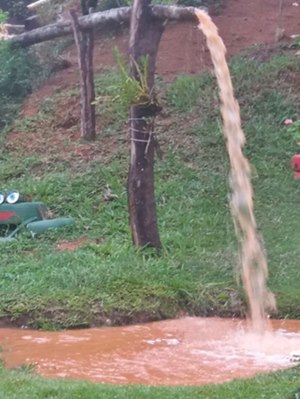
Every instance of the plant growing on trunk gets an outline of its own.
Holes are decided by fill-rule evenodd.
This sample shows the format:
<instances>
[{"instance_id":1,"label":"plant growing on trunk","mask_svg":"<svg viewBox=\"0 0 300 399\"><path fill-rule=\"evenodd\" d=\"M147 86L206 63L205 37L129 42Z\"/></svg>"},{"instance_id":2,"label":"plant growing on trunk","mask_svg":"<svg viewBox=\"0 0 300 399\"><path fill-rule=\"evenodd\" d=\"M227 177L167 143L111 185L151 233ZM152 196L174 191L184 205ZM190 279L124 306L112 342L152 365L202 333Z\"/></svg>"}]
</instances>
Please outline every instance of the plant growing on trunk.
<instances>
[{"instance_id":1,"label":"plant growing on trunk","mask_svg":"<svg viewBox=\"0 0 300 399\"><path fill-rule=\"evenodd\" d=\"M128 197L130 224L133 241L136 247L151 247L160 248L161 246L157 222L155 197L154 192L154 161L155 149L154 120L161 108L157 102L154 90L154 78L156 57L160 40L164 30L164 20L153 17L150 5L152 0L134 0L132 11L130 27L130 54L131 66L130 75L147 93L140 96L139 103L132 105L130 109L130 134L131 146L130 163L128 177ZM147 67L145 71L145 58Z\"/></svg>"},{"instance_id":2,"label":"plant growing on trunk","mask_svg":"<svg viewBox=\"0 0 300 399\"><path fill-rule=\"evenodd\" d=\"M125 61L118 49L114 49L114 54L119 70L119 76L118 87L112 87L113 91L119 93L111 97L110 101L118 103L125 108L130 109L130 118L131 162L128 177L128 197L130 220L133 241L136 247L153 247L158 248L161 246L157 224L154 193L154 157L156 142L154 130L154 125L155 117L161 108L154 89L154 72L153 55L150 59L149 53L142 53L139 58L135 58L133 53L130 54L130 66ZM101 98L95 100L101 103Z\"/></svg>"},{"instance_id":3,"label":"plant growing on trunk","mask_svg":"<svg viewBox=\"0 0 300 399\"><path fill-rule=\"evenodd\" d=\"M114 48L114 54L119 70L119 77L118 94L113 97L112 101L118 102L126 107L137 106L159 106L159 101L153 89L151 90L148 85L148 74L149 76L148 67L149 59L148 55L141 57L139 63L130 56L130 61L134 66L136 68L138 79L135 79L131 74L131 67L125 61L118 48Z\"/></svg>"}]
</instances>

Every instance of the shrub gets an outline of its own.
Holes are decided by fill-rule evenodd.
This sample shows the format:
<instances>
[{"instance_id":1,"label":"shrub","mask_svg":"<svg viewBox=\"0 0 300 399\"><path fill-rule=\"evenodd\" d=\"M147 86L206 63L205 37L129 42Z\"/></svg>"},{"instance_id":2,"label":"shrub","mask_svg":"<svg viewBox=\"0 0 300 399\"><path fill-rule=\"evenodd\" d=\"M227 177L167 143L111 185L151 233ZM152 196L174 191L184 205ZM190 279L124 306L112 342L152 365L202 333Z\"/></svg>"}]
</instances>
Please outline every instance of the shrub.
<instances>
[{"instance_id":1,"label":"shrub","mask_svg":"<svg viewBox=\"0 0 300 399\"><path fill-rule=\"evenodd\" d=\"M10 22L17 23L23 23L25 18L27 17L29 13L27 7L28 4L32 2L31 0L0 0L0 9L1 9L9 14L9 18Z\"/></svg>"},{"instance_id":2,"label":"shrub","mask_svg":"<svg viewBox=\"0 0 300 399\"><path fill-rule=\"evenodd\" d=\"M0 127L5 126L9 121L12 115L15 111L16 107L27 94L31 92L38 79L40 68L33 55L29 50L13 49L7 42L0 42L0 91L1 95L0 100Z\"/></svg>"},{"instance_id":3,"label":"shrub","mask_svg":"<svg viewBox=\"0 0 300 399\"><path fill-rule=\"evenodd\" d=\"M8 18L8 13L0 9L0 24L3 24L7 22Z\"/></svg>"}]
</instances>

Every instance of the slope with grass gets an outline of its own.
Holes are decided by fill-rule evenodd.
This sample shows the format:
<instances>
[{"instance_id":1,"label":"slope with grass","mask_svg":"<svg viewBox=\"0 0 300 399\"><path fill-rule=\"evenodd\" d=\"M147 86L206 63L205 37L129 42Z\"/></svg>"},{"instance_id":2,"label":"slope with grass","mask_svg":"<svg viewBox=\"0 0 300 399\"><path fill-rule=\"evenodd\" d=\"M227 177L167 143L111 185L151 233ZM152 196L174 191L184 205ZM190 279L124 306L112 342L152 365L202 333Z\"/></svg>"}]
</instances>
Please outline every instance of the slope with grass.
<instances>
[{"instance_id":1,"label":"slope with grass","mask_svg":"<svg viewBox=\"0 0 300 399\"><path fill-rule=\"evenodd\" d=\"M157 130L165 156L156 162L156 190L158 214L163 250L159 254L149 251L136 252L132 247L128 224L126 189L126 175L128 156L125 108L117 101L118 71L110 70L97 76L97 90L102 104L97 110L102 129L96 144L81 144L76 140L77 128L78 86L71 87L44 100L39 112L31 116L19 118L7 133L7 144L1 147L0 187L4 189L15 188L32 195L33 199L45 201L55 215L73 216L76 220L76 228L55 231L33 240L25 233L16 241L2 247L0 255L0 313L3 323L48 328L119 324L173 317L183 313L199 315L245 315L246 306L241 287L236 280L237 246L228 205L228 162L222 135L216 84L212 75L182 76L167 86L158 80L164 111L157 122ZM231 67L236 93L241 105L242 118L248 142L246 150L253 168L256 212L259 228L263 235L268 256L270 272L269 286L275 293L278 303L278 317L299 318L299 267L300 257L298 223L300 184L294 180L289 165L291 156L296 150L296 144L283 123L284 118L299 118L299 61L293 50L255 48L232 61ZM84 244L73 251L59 252L61 241L78 240ZM104 187L107 183L119 197L114 201L104 202Z\"/></svg>"}]
</instances>

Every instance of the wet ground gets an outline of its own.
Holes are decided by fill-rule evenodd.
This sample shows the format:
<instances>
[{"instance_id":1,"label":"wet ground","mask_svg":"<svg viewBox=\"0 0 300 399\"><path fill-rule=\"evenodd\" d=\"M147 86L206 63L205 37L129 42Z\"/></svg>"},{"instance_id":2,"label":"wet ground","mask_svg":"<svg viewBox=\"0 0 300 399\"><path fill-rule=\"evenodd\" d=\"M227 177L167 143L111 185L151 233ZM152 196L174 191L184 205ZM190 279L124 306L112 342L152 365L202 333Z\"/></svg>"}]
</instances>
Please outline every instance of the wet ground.
<instances>
[{"instance_id":1,"label":"wet ground","mask_svg":"<svg viewBox=\"0 0 300 399\"><path fill-rule=\"evenodd\" d=\"M2 355L8 367L15 367L24 364L34 364L38 373L44 376L51 377L82 379L100 383L162 385L198 385L223 382L238 378L250 377L257 373L271 371L293 366L300 359L300 321L272 321L273 332L268 332L262 337L248 332L245 321L229 319L211 318L185 318L178 320L164 321L134 326L54 332L45 332L22 329L0 329L0 344L2 348Z\"/></svg>"}]
</instances>

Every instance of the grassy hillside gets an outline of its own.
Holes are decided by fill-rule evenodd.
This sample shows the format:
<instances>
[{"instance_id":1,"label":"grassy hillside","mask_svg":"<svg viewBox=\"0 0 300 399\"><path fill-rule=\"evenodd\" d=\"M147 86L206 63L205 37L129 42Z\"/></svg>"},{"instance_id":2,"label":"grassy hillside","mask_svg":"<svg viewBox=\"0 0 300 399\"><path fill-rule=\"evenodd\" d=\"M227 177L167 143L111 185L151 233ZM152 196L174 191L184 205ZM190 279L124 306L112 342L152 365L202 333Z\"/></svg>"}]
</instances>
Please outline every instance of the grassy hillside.
<instances>
[{"instance_id":1,"label":"grassy hillside","mask_svg":"<svg viewBox=\"0 0 300 399\"><path fill-rule=\"evenodd\" d=\"M118 80L117 71L109 70L96 77L98 94L104 102L98 109L101 132L95 144L81 144L75 139L78 129L78 86L65 91L57 91L53 98L46 97L37 114L17 119L6 136L6 145L1 147L0 188L15 188L32 196L34 200L44 201L55 215L72 216L76 219L75 227L48 233L33 240L26 232L13 242L0 247L0 314L3 320L45 328L115 324L172 317L183 311L198 315L245 315L245 304L242 289L236 280L237 245L228 204L228 162L222 135L216 84L212 74L197 76L181 76L167 87L158 79L164 110L157 122L157 131L165 154L163 159L156 162L156 191L159 225L163 247L161 254L148 251L137 252L132 247L128 223L126 188L128 153L125 109L114 99ZM299 268L300 252L298 228L300 184L294 180L289 165L291 157L296 150L296 143L283 122L285 118L297 118L300 112L299 83L300 72L299 61L292 51L278 52L255 49L231 62L231 66L236 94L240 102L244 129L247 136L246 152L253 167L256 212L259 228L263 235L269 261L270 275L269 286L276 293L280 317L300 318ZM59 251L58 242L82 239L85 243L73 251ZM119 198L107 204L104 200L104 187L108 183Z\"/></svg>"}]
</instances>

